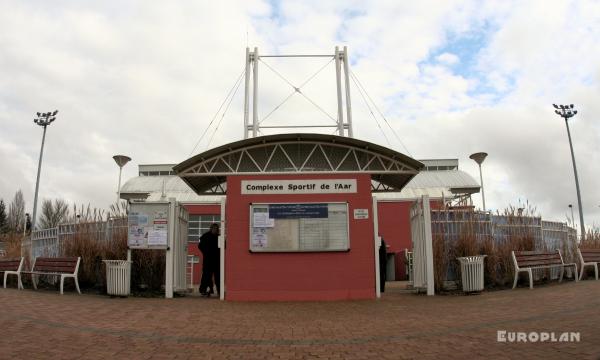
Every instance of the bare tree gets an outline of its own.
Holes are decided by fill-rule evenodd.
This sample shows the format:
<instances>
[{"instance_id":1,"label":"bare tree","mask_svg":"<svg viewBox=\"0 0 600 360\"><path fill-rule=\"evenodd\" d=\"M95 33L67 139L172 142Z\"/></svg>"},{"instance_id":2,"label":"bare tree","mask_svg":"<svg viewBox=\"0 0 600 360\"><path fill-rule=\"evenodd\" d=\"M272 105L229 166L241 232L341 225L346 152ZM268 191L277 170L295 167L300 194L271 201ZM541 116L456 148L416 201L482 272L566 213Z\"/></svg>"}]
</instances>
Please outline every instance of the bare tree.
<instances>
[{"instance_id":1,"label":"bare tree","mask_svg":"<svg viewBox=\"0 0 600 360\"><path fill-rule=\"evenodd\" d=\"M66 201L62 199L56 199L53 201L49 199L43 199L41 207L41 214L39 220L39 228L44 229L53 228L62 223L66 222L69 218L69 209L68 205Z\"/></svg>"},{"instance_id":2,"label":"bare tree","mask_svg":"<svg viewBox=\"0 0 600 360\"><path fill-rule=\"evenodd\" d=\"M8 231L8 227L6 210L4 202L1 198L0 200L0 234L5 233Z\"/></svg>"},{"instance_id":3,"label":"bare tree","mask_svg":"<svg viewBox=\"0 0 600 360\"><path fill-rule=\"evenodd\" d=\"M9 209L7 221L8 231L11 232L22 232L25 220L25 203L21 189L15 193L13 200L9 206Z\"/></svg>"}]
</instances>

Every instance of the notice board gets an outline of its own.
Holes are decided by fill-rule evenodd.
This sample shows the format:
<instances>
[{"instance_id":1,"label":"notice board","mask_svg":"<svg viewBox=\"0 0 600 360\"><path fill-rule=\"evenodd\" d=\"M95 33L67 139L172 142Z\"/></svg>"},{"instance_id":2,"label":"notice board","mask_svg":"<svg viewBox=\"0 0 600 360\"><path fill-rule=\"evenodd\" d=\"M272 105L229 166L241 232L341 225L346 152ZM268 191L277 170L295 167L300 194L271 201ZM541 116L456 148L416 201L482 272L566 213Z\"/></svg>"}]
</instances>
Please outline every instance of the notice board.
<instances>
[{"instance_id":1,"label":"notice board","mask_svg":"<svg viewBox=\"0 0 600 360\"><path fill-rule=\"evenodd\" d=\"M132 249L166 249L168 245L169 217L169 203L133 203L128 214L128 247Z\"/></svg>"},{"instance_id":2,"label":"notice board","mask_svg":"<svg viewBox=\"0 0 600 360\"><path fill-rule=\"evenodd\" d=\"M251 204L250 209L250 250L254 252L307 252L330 251L347 251L349 247L348 222L348 203L279 203L277 204Z\"/></svg>"}]
</instances>

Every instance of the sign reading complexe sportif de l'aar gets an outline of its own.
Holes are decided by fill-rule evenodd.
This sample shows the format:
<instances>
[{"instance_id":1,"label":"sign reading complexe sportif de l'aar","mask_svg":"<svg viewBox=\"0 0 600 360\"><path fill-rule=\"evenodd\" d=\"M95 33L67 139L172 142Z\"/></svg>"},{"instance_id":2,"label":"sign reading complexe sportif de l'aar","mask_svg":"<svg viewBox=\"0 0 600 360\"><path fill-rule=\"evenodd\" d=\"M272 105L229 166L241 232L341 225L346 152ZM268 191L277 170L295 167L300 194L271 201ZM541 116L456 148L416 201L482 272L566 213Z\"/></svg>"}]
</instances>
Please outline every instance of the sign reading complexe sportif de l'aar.
<instances>
[{"instance_id":1,"label":"sign reading complexe sportif de l'aar","mask_svg":"<svg viewBox=\"0 0 600 360\"><path fill-rule=\"evenodd\" d=\"M312 180L243 180L241 186L241 194L307 194L330 193L357 193L357 187L356 179L316 179Z\"/></svg>"}]
</instances>

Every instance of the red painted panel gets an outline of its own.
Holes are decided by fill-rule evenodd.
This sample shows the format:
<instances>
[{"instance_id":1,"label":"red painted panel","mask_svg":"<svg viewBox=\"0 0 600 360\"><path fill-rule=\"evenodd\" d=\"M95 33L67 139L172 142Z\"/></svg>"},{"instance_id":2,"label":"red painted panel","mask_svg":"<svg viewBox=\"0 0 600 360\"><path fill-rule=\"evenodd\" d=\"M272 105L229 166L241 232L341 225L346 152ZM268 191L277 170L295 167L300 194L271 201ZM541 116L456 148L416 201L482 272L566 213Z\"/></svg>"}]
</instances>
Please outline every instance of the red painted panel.
<instances>
[{"instance_id":1,"label":"red painted panel","mask_svg":"<svg viewBox=\"0 0 600 360\"><path fill-rule=\"evenodd\" d=\"M319 300L364 299L375 298L374 248L372 211L371 184L370 175L317 175L237 176L228 176L227 183L226 227L227 233L226 258L225 263L226 300ZM339 202L349 202L349 219L350 251L346 252L284 253L249 253L249 212L251 203L266 203ZM337 194L241 195L241 180L276 179L348 179L357 178L358 192L354 194ZM352 215L355 208L369 209L369 219L354 220Z\"/></svg>"},{"instance_id":2,"label":"red painted panel","mask_svg":"<svg viewBox=\"0 0 600 360\"><path fill-rule=\"evenodd\" d=\"M410 209L413 203L411 200L397 201L378 201L378 219L379 235L385 239L388 253L395 253L395 272L397 280L404 280L407 276L404 263L404 249L412 250L412 246L410 222ZM442 202L438 200L433 200L429 202L432 209L438 209L442 206Z\"/></svg>"},{"instance_id":3,"label":"red painted panel","mask_svg":"<svg viewBox=\"0 0 600 360\"><path fill-rule=\"evenodd\" d=\"M411 249L410 210L412 203L411 201L398 201L390 202L381 200L378 204L378 218L379 234L385 241L388 246L387 251L393 253L402 252L406 248Z\"/></svg>"},{"instance_id":4,"label":"red painted panel","mask_svg":"<svg viewBox=\"0 0 600 360\"><path fill-rule=\"evenodd\" d=\"M211 215L216 214L220 215L221 211L220 204L184 204L184 206L188 211L190 215Z\"/></svg>"},{"instance_id":5,"label":"red painted panel","mask_svg":"<svg viewBox=\"0 0 600 360\"><path fill-rule=\"evenodd\" d=\"M202 256L198 248L197 243L194 243L188 242L188 254L190 255L194 255L199 257L199 263L192 265L194 266L193 283L194 284L199 284L200 282L201 273L202 261Z\"/></svg>"}]
</instances>

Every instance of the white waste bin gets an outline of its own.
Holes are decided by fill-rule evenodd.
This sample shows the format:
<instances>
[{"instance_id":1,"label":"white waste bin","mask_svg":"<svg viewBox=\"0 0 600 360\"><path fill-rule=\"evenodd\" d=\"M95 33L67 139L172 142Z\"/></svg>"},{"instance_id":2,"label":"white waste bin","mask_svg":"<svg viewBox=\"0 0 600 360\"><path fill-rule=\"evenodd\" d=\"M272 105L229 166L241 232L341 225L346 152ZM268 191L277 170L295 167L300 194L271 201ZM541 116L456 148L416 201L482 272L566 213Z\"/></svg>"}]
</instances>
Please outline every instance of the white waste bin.
<instances>
[{"instance_id":1,"label":"white waste bin","mask_svg":"<svg viewBox=\"0 0 600 360\"><path fill-rule=\"evenodd\" d=\"M127 296L130 294L131 261L123 260L102 260L106 265L106 271L107 295Z\"/></svg>"},{"instance_id":2,"label":"white waste bin","mask_svg":"<svg viewBox=\"0 0 600 360\"><path fill-rule=\"evenodd\" d=\"M463 292L476 292L484 290L484 258L488 255L476 255L478 256L459 257L458 259L461 265L461 273Z\"/></svg>"}]
</instances>

